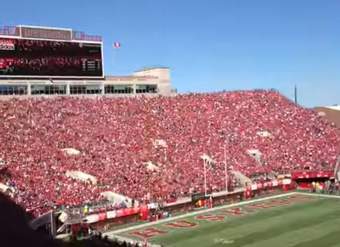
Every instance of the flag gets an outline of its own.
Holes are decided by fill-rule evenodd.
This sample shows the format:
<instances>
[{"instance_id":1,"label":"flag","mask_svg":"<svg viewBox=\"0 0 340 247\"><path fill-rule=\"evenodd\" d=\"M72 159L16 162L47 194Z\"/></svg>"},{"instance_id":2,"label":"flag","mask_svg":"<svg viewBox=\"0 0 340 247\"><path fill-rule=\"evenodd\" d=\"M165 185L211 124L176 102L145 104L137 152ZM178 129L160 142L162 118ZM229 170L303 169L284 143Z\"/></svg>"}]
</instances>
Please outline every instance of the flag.
<instances>
[{"instance_id":1,"label":"flag","mask_svg":"<svg viewBox=\"0 0 340 247\"><path fill-rule=\"evenodd\" d=\"M113 48L120 48L121 47L121 43L119 42L114 42L113 44Z\"/></svg>"}]
</instances>

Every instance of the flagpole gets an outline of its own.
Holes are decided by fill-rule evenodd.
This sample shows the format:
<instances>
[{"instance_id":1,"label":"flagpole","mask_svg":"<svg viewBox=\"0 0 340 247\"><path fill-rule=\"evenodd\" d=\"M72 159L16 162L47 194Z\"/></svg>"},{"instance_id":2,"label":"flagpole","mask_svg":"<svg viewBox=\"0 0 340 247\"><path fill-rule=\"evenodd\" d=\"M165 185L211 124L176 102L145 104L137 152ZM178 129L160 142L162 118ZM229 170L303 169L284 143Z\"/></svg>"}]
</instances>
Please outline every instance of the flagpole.
<instances>
[{"instance_id":1,"label":"flagpole","mask_svg":"<svg viewBox=\"0 0 340 247\"><path fill-rule=\"evenodd\" d=\"M117 63L117 60L116 62L117 58L117 50L116 52L117 49L114 45L113 47L112 62L112 67L114 70Z\"/></svg>"},{"instance_id":2,"label":"flagpole","mask_svg":"<svg viewBox=\"0 0 340 247\"><path fill-rule=\"evenodd\" d=\"M112 46L113 48L113 54L112 59L113 69L115 66L116 63L117 65L117 56L118 58L117 53L116 49L117 51L120 47L121 49L121 43L116 41L117 42L114 42Z\"/></svg>"}]
</instances>

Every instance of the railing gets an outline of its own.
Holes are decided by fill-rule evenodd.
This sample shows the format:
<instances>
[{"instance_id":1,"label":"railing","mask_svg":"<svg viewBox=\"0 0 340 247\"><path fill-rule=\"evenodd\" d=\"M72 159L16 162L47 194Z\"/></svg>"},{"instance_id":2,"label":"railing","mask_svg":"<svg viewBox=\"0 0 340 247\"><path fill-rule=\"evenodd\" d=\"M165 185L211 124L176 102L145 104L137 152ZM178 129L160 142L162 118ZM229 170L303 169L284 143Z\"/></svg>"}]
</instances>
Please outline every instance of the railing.
<instances>
[{"instance_id":1,"label":"railing","mask_svg":"<svg viewBox=\"0 0 340 247\"><path fill-rule=\"evenodd\" d=\"M100 42L102 41L102 37L97 35L89 35L84 32L76 31L72 31L72 39L74 40L91 41ZM1 27L0 28L0 35L5 36L20 36L20 27L10 26L3 26Z\"/></svg>"},{"instance_id":2,"label":"railing","mask_svg":"<svg viewBox=\"0 0 340 247\"><path fill-rule=\"evenodd\" d=\"M4 27L0 27L0 35L7 36L19 36L19 28L14 26L2 26Z\"/></svg>"},{"instance_id":3,"label":"railing","mask_svg":"<svg viewBox=\"0 0 340 247\"><path fill-rule=\"evenodd\" d=\"M73 40L77 40L92 41L98 41L98 42L102 41L102 37L101 36L93 35L89 35L83 32L75 31L74 32L73 30L72 35Z\"/></svg>"}]
</instances>

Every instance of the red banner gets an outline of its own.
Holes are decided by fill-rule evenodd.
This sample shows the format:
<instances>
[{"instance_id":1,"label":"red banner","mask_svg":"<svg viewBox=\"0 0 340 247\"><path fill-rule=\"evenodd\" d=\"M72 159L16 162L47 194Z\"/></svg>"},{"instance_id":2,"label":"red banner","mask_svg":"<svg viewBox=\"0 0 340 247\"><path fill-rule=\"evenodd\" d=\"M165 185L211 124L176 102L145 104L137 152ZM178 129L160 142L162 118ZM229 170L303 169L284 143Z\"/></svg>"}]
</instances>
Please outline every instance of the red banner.
<instances>
[{"instance_id":1,"label":"red banner","mask_svg":"<svg viewBox=\"0 0 340 247\"><path fill-rule=\"evenodd\" d=\"M333 172L331 171L295 171L297 172L292 172L292 179L296 180L297 179L309 179L324 178L328 178L334 176Z\"/></svg>"}]
</instances>

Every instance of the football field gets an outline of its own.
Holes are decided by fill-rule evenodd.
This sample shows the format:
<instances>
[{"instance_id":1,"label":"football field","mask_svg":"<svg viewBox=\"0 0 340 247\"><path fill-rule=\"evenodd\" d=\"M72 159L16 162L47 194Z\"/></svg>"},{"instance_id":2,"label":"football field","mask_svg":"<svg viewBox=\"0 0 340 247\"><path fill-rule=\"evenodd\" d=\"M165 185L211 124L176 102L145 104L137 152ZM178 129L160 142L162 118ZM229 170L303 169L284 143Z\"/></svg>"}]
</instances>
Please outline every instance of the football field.
<instances>
[{"instance_id":1,"label":"football field","mask_svg":"<svg viewBox=\"0 0 340 247\"><path fill-rule=\"evenodd\" d=\"M243 202L211 209L171 218L168 219L127 228L108 233L109 237L112 234L131 239L142 241L146 239L149 243L158 244L165 246L226 246L230 247L243 246L251 247L256 246L266 247L273 246L278 247L282 246L309 247L313 246L322 247L340 246L340 198L313 195L298 193L290 193L285 195L273 196L256 200Z\"/></svg>"}]
</instances>

